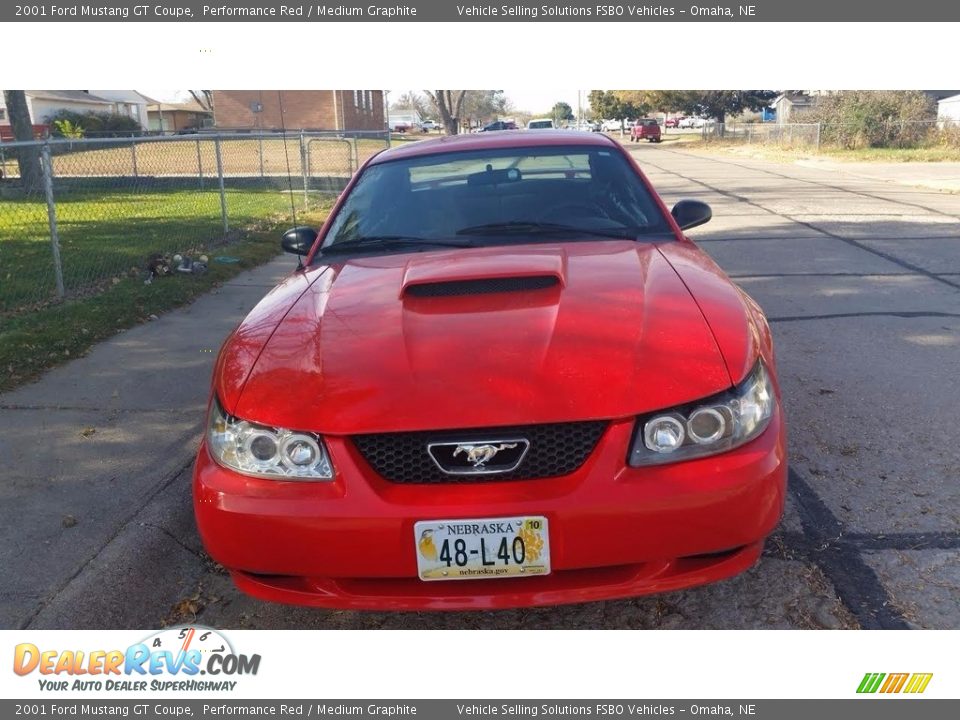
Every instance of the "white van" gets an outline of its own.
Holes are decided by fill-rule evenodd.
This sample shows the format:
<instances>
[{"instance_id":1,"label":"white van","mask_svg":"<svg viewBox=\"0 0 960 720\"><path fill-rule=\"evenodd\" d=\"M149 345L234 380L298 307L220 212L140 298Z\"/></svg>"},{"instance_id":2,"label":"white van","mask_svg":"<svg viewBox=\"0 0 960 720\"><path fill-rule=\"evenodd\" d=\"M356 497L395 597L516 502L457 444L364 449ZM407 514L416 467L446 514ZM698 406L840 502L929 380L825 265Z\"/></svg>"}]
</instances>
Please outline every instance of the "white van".
<instances>
[{"instance_id":1,"label":"white van","mask_svg":"<svg viewBox=\"0 0 960 720\"><path fill-rule=\"evenodd\" d=\"M541 119L533 119L527 122L527 130L533 130L554 129L554 123L552 119L543 118Z\"/></svg>"}]
</instances>

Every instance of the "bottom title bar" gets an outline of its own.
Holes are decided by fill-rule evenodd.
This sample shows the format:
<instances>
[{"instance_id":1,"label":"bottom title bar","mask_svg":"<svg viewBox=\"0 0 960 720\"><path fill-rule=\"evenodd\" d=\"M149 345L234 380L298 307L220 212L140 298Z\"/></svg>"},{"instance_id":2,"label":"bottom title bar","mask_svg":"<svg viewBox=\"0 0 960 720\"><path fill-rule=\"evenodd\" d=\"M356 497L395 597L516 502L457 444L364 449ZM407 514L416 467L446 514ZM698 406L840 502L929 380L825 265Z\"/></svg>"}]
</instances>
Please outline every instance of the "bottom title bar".
<instances>
[{"instance_id":1,"label":"bottom title bar","mask_svg":"<svg viewBox=\"0 0 960 720\"><path fill-rule=\"evenodd\" d=\"M576 700L337 700L239 701L201 700L179 701L0 701L0 717L112 717L160 718L257 717L338 718L345 717L387 719L410 717L420 720L455 720L459 718L486 718L554 720L589 717L616 718L666 716L683 717L717 716L774 720L808 720L812 717L842 717L846 720L901 720L907 711L912 720L936 720L960 716L960 700L935 699L923 700L914 697L910 699L792 700ZM911 704L908 712L905 703Z\"/></svg>"}]
</instances>

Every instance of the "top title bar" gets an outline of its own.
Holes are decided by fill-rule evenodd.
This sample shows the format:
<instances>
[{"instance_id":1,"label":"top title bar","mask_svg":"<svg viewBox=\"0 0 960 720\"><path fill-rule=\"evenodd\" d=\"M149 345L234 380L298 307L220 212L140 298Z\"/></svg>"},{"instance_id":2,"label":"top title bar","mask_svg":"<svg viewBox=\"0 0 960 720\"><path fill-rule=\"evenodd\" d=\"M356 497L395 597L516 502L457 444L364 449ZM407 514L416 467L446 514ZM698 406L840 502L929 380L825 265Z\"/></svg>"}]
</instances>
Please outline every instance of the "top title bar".
<instances>
[{"instance_id":1,"label":"top title bar","mask_svg":"<svg viewBox=\"0 0 960 720\"><path fill-rule=\"evenodd\" d=\"M839 3L835 0L810 0L800 3L777 0L747 0L743 2L698 3L669 1L644 3L600 2L596 0L569 0L562 2L538 2L534 0L513 0L509 2L470 2L458 0L415 0L395 3L349 0L329 4L271 0L235 0L229 3L182 1L178 2L146 3L129 0L114 0L110 2L77 3L72 2L16 4L0 6L0 22L429 22L943 22L960 21L960 3L945 3L941 0L913 0L909 3L886 0L862 0ZM775 40L758 38L758 45Z\"/></svg>"}]
</instances>

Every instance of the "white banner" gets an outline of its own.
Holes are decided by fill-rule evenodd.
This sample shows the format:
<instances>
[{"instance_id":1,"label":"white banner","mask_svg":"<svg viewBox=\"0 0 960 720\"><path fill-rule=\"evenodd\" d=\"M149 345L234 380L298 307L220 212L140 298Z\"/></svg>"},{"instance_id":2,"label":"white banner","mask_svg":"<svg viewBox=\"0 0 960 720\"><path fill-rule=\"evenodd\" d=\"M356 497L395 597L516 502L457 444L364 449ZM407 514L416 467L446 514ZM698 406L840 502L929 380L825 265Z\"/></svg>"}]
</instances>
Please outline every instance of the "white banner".
<instances>
[{"instance_id":1,"label":"white banner","mask_svg":"<svg viewBox=\"0 0 960 720\"><path fill-rule=\"evenodd\" d=\"M564 698L616 697L647 698L808 698L839 699L861 697L960 698L955 650L959 639L957 631L904 632L684 631L218 631L196 626L158 631L0 631L3 699L59 699L160 697L265 699L291 697L332 698ZM862 686L867 675L884 674L874 691Z\"/></svg>"}]
</instances>

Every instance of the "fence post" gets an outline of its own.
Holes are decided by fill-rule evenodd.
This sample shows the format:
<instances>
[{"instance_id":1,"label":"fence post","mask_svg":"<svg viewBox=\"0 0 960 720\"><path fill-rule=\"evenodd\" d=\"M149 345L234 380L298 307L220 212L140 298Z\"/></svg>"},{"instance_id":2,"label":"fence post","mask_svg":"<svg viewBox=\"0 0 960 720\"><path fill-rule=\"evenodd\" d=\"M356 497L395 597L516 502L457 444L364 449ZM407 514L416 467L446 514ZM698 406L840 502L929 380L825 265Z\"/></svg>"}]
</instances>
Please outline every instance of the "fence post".
<instances>
[{"instance_id":1,"label":"fence post","mask_svg":"<svg viewBox=\"0 0 960 720\"><path fill-rule=\"evenodd\" d=\"M819 151L821 144L821 122L818 122L816 126L816 150Z\"/></svg>"},{"instance_id":2,"label":"fence post","mask_svg":"<svg viewBox=\"0 0 960 720\"><path fill-rule=\"evenodd\" d=\"M263 147L263 134L261 129L258 133L259 153L259 162L260 176L262 180L264 177L264 170Z\"/></svg>"},{"instance_id":3,"label":"fence post","mask_svg":"<svg viewBox=\"0 0 960 720\"><path fill-rule=\"evenodd\" d=\"M138 177L138 170L136 148L136 143L135 139L131 139L131 143L132 159L133 175L135 178Z\"/></svg>"},{"instance_id":4,"label":"fence post","mask_svg":"<svg viewBox=\"0 0 960 720\"><path fill-rule=\"evenodd\" d=\"M65 293L60 252L55 202L52 178L52 163L49 142L47 141L42 146L41 151L42 159L41 163L46 200L52 252L54 264L57 294L58 298L63 298Z\"/></svg>"},{"instance_id":5,"label":"fence post","mask_svg":"<svg viewBox=\"0 0 960 720\"><path fill-rule=\"evenodd\" d=\"M308 200L309 176L307 162L307 157L304 133L302 129L299 134L300 152L304 199L304 209L308 208Z\"/></svg>"},{"instance_id":6,"label":"fence post","mask_svg":"<svg viewBox=\"0 0 960 720\"><path fill-rule=\"evenodd\" d=\"M200 139L196 141L197 158L198 164L198 168L199 186L200 190L204 190L204 180L202 164Z\"/></svg>"},{"instance_id":7,"label":"fence post","mask_svg":"<svg viewBox=\"0 0 960 720\"><path fill-rule=\"evenodd\" d=\"M227 206L225 193L224 178L221 149L221 140L218 134L215 139L215 151L218 179L223 229L225 235L229 232Z\"/></svg>"}]
</instances>

